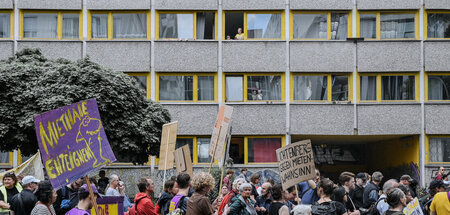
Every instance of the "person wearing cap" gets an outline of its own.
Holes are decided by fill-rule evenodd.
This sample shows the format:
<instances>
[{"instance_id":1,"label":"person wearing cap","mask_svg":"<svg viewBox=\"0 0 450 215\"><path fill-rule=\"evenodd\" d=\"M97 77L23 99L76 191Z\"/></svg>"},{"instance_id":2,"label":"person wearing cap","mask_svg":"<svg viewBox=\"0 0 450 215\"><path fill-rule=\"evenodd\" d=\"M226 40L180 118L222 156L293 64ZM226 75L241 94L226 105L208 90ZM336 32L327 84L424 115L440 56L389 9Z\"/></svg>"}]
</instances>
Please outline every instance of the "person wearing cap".
<instances>
[{"instance_id":1,"label":"person wearing cap","mask_svg":"<svg viewBox=\"0 0 450 215\"><path fill-rule=\"evenodd\" d=\"M400 180L400 184L402 184L406 186L407 186L410 191L411 196L414 198L416 197L416 193L414 191L411 186L410 186L413 181L413 179L408 175L405 175L401 176Z\"/></svg>"},{"instance_id":2,"label":"person wearing cap","mask_svg":"<svg viewBox=\"0 0 450 215\"><path fill-rule=\"evenodd\" d=\"M383 174L381 172L377 171L372 174L372 181L364 188L363 197L363 208L370 208L371 205L377 202L379 196L378 194L380 189L379 186L383 178Z\"/></svg>"},{"instance_id":3,"label":"person wearing cap","mask_svg":"<svg viewBox=\"0 0 450 215\"><path fill-rule=\"evenodd\" d=\"M436 193L441 192L445 192L446 190L447 185L441 180L432 180L434 181L430 182L428 194L421 198L419 201L422 207L424 214L429 214L429 212L430 206Z\"/></svg>"},{"instance_id":4,"label":"person wearing cap","mask_svg":"<svg viewBox=\"0 0 450 215\"><path fill-rule=\"evenodd\" d=\"M71 209L70 211L65 214L68 215L90 215L90 212L93 206L93 202L96 201L97 198L101 198L95 185L93 184L90 185L94 194L92 198L89 194L89 188L87 184L83 184L78 190L78 195L79 201L76 207Z\"/></svg>"},{"instance_id":5,"label":"person wearing cap","mask_svg":"<svg viewBox=\"0 0 450 215\"><path fill-rule=\"evenodd\" d=\"M18 181L18 180L14 172L7 172L3 177L3 181L2 179L3 184L0 188L0 214L4 212L9 212L10 210L10 206L9 202L13 196L17 194L22 191L22 187Z\"/></svg>"},{"instance_id":6,"label":"person wearing cap","mask_svg":"<svg viewBox=\"0 0 450 215\"><path fill-rule=\"evenodd\" d=\"M363 197L364 187L366 183L367 179L365 173L360 172L360 173L357 174L355 180L356 180L355 187L354 189L350 191L350 197L351 197L356 208L360 209L363 205Z\"/></svg>"},{"instance_id":7,"label":"person wearing cap","mask_svg":"<svg viewBox=\"0 0 450 215\"><path fill-rule=\"evenodd\" d=\"M34 193L38 187L38 183L41 181L33 176L25 176L22 180L22 185L23 189L20 193L13 196L10 202L11 208L10 208L13 212L14 210L15 215L28 215L32 212L31 211L35 205L38 201L38 200Z\"/></svg>"},{"instance_id":8,"label":"person wearing cap","mask_svg":"<svg viewBox=\"0 0 450 215\"><path fill-rule=\"evenodd\" d=\"M36 194L38 201L32 210L30 214L33 215L53 215L56 213L53 204L56 200L57 198L57 194L56 192L49 181L43 181L38 184L39 188L37 189Z\"/></svg>"}]
</instances>

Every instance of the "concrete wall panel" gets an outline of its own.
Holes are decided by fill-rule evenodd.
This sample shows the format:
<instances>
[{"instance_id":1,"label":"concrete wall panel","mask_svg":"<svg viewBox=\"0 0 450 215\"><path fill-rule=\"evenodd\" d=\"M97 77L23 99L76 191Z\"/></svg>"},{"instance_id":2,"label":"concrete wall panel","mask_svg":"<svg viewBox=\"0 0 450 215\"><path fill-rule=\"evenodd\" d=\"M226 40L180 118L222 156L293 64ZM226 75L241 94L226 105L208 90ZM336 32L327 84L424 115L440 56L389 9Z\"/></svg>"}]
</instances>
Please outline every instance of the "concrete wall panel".
<instances>
[{"instance_id":1,"label":"concrete wall panel","mask_svg":"<svg viewBox=\"0 0 450 215\"><path fill-rule=\"evenodd\" d=\"M231 105L234 109L233 108L232 125L233 126L232 133L234 135L262 135L266 134L268 135L285 134L286 130L286 112L286 105L274 105L276 104L269 105L237 104L235 105Z\"/></svg>"},{"instance_id":2,"label":"concrete wall panel","mask_svg":"<svg viewBox=\"0 0 450 215\"><path fill-rule=\"evenodd\" d=\"M420 71L421 64L420 49L420 42L413 41L399 42L375 42L361 42L357 44L358 52L358 72L403 72Z\"/></svg>"},{"instance_id":3,"label":"concrete wall panel","mask_svg":"<svg viewBox=\"0 0 450 215\"><path fill-rule=\"evenodd\" d=\"M415 104L409 105L382 105L379 104L375 105L362 105L358 106L358 135L390 135L413 134L420 134L421 120L421 108L420 104L416 105Z\"/></svg>"},{"instance_id":4,"label":"concrete wall panel","mask_svg":"<svg viewBox=\"0 0 450 215\"><path fill-rule=\"evenodd\" d=\"M0 0L0 9L13 9L13 0Z\"/></svg>"},{"instance_id":5,"label":"concrete wall panel","mask_svg":"<svg viewBox=\"0 0 450 215\"><path fill-rule=\"evenodd\" d=\"M39 48L42 52L45 57L50 59L54 59L63 58L73 61L75 61L82 58L82 42L80 41L24 41L18 41L18 49L19 51L25 48Z\"/></svg>"},{"instance_id":6,"label":"concrete wall panel","mask_svg":"<svg viewBox=\"0 0 450 215\"><path fill-rule=\"evenodd\" d=\"M244 72L248 71L263 72L284 72L286 68L286 47L285 42L277 41L230 41L223 43L223 71L230 72Z\"/></svg>"},{"instance_id":7,"label":"concrete wall panel","mask_svg":"<svg viewBox=\"0 0 450 215\"><path fill-rule=\"evenodd\" d=\"M298 42L290 42L290 70L298 72L352 72L354 65L354 44L349 42Z\"/></svg>"},{"instance_id":8,"label":"concrete wall panel","mask_svg":"<svg viewBox=\"0 0 450 215\"><path fill-rule=\"evenodd\" d=\"M222 0L223 10L284 10L285 8L285 1L279 0L263 0L265 1L257 0Z\"/></svg>"},{"instance_id":9,"label":"concrete wall panel","mask_svg":"<svg viewBox=\"0 0 450 215\"><path fill-rule=\"evenodd\" d=\"M151 45L150 41L120 41L122 42L114 41L88 41L87 44L87 54L91 60L111 69L118 71L150 71L150 49Z\"/></svg>"},{"instance_id":10,"label":"concrete wall panel","mask_svg":"<svg viewBox=\"0 0 450 215\"><path fill-rule=\"evenodd\" d=\"M3 60L13 56L13 51L14 43L11 41L0 41L0 50L3 50L0 53L0 60Z\"/></svg>"},{"instance_id":11,"label":"concrete wall panel","mask_svg":"<svg viewBox=\"0 0 450 215\"><path fill-rule=\"evenodd\" d=\"M218 111L218 105L209 105L201 104L197 105L175 104L163 104L164 107L169 110L173 121L178 121L178 135L211 135Z\"/></svg>"},{"instance_id":12,"label":"concrete wall panel","mask_svg":"<svg viewBox=\"0 0 450 215\"><path fill-rule=\"evenodd\" d=\"M357 0L357 5L358 9L363 10L376 10L395 9L419 9L421 1L419 0Z\"/></svg>"},{"instance_id":13,"label":"concrete wall panel","mask_svg":"<svg viewBox=\"0 0 450 215\"><path fill-rule=\"evenodd\" d=\"M151 7L151 0L131 0L133 1L127 0L87 0L87 9L92 10L149 10Z\"/></svg>"},{"instance_id":14,"label":"concrete wall panel","mask_svg":"<svg viewBox=\"0 0 450 215\"><path fill-rule=\"evenodd\" d=\"M429 104L425 105L425 121L426 133L429 134L450 134L450 105L445 105L441 104L437 105L427 105Z\"/></svg>"},{"instance_id":15,"label":"concrete wall panel","mask_svg":"<svg viewBox=\"0 0 450 215\"><path fill-rule=\"evenodd\" d=\"M353 1L351 0L338 0L340 1L332 0L291 0L290 3L290 9L297 10L352 10L353 6Z\"/></svg>"},{"instance_id":16,"label":"concrete wall panel","mask_svg":"<svg viewBox=\"0 0 450 215\"><path fill-rule=\"evenodd\" d=\"M214 41L210 42L191 42L157 41L155 44L155 71L199 71L216 72L218 64L217 56L218 54L218 43Z\"/></svg>"},{"instance_id":17,"label":"concrete wall panel","mask_svg":"<svg viewBox=\"0 0 450 215\"><path fill-rule=\"evenodd\" d=\"M423 44L425 44L424 48L425 56L425 70L428 71L444 71L448 72L450 68L450 52L447 50L450 50L450 43L446 42L431 41L427 41Z\"/></svg>"},{"instance_id":18,"label":"concrete wall panel","mask_svg":"<svg viewBox=\"0 0 450 215\"><path fill-rule=\"evenodd\" d=\"M352 135L353 133L354 116L353 105L317 105L297 104L299 105L292 104L290 107L290 112L291 134L296 135L302 135L306 134L315 135Z\"/></svg>"},{"instance_id":19,"label":"concrete wall panel","mask_svg":"<svg viewBox=\"0 0 450 215\"><path fill-rule=\"evenodd\" d=\"M218 1L216 0L188 0L190 1L182 0L156 0L155 3L155 9L160 10L217 10L218 6Z\"/></svg>"},{"instance_id":20,"label":"concrete wall panel","mask_svg":"<svg viewBox=\"0 0 450 215\"><path fill-rule=\"evenodd\" d=\"M450 9L450 0L425 0L425 8L428 9L441 9L439 10L448 9L446 10Z\"/></svg>"},{"instance_id":21,"label":"concrete wall panel","mask_svg":"<svg viewBox=\"0 0 450 215\"><path fill-rule=\"evenodd\" d=\"M81 10L82 8L82 0L18 0L17 3L17 7L21 9L55 9L74 10Z\"/></svg>"}]
</instances>

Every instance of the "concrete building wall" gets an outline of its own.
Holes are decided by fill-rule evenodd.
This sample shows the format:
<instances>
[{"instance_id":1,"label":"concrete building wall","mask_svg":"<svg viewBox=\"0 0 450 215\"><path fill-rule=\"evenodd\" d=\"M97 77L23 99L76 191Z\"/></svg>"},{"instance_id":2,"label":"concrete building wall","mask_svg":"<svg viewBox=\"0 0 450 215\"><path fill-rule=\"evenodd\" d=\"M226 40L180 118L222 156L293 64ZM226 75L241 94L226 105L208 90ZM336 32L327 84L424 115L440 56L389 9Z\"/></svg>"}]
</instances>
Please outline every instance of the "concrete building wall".
<instances>
[{"instance_id":1,"label":"concrete building wall","mask_svg":"<svg viewBox=\"0 0 450 215\"><path fill-rule=\"evenodd\" d=\"M1 51L0 52L0 60L3 60L8 58L12 56L13 56L14 49L13 51L14 43L11 41L0 41L0 50L3 50Z\"/></svg>"},{"instance_id":2,"label":"concrete building wall","mask_svg":"<svg viewBox=\"0 0 450 215\"><path fill-rule=\"evenodd\" d=\"M447 50L450 50L450 43L446 42L438 41L425 41L424 44L425 67L426 72L427 71L442 71L442 72L450 70L450 52Z\"/></svg>"},{"instance_id":3,"label":"concrete building wall","mask_svg":"<svg viewBox=\"0 0 450 215\"><path fill-rule=\"evenodd\" d=\"M285 1L275 0L263 0L265 1L257 0L244 0L246 1L238 0L222 0L223 10L284 10L285 6Z\"/></svg>"},{"instance_id":4,"label":"concrete building wall","mask_svg":"<svg viewBox=\"0 0 450 215\"><path fill-rule=\"evenodd\" d=\"M450 0L424 0L425 6L425 8L430 9L439 9L441 10L446 9L450 9Z\"/></svg>"},{"instance_id":5,"label":"concrete building wall","mask_svg":"<svg viewBox=\"0 0 450 215\"><path fill-rule=\"evenodd\" d=\"M353 7L353 1L351 0L338 0L340 1L332 0L290 0L290 9L295 10L351 10Z\"/></svg>"},{"instance_id":6,"label":"concrete building wall","mask_svg":"<svg viewBox=\"0 0 450 215\"><path fill-rule=\"evenodd\" d=\"M426 132L428 135L439 134L450 134L450 105L446 104L426 104L425 107L425 124Z\"/></svg>"},{"instance_id":7,"label":"concrete building wall","mask_svg":"<svg viewBox=\"0 0 450 215\"><path fill-rule=\"evenodd\" d=\"M82 58L82 41L29 41L23 40L18 43L18 50L21 50L25 48L39 48L42 52L44 56L50 59L64 58L69 60L74 61L78 60Z\"/></svg>"},{"instance_id":8,"label":"concrete building wall","mask_svg":"<svg viewBox=\"0 0 450 215\"><path fill-rule=\"evenodd\" d=\"M82 8L82 0L18 0L17 3L17 8L24 9L44 9L49 10L53 9L74 10L81 10Z\"/></svg>"},{"instance_id":9,"label":"concrete building wall","mask_svg":"<svg viewBox=\"0 0 450 215\"><path fill-rule=\"evenodd\" d=\"M402 9L400 10L409 9L419 9L421 5L421 1L419 0L374 0L357 0L357 5L358 9L363 10L391 10Z\"/></svg>"},{"instance_id":10,"label":"concrete building wall","mask_svg":"<svg viewBox=\"0 0 450 215\"><path fill-rule=\"evenodd\" d=\"M12 9L13 7L13 0L0 0L0 9Z\"/></svg>"},{"instance_id":11,"label":"concrete building wall","mask_svg":"<svg viewBox=\"0 0 450 215\"><path fill-rule=\"evenodd\" d=\"M284 135L286 131L285 105L279 104L281 105L275 104L268 105L258 104L228 104L233 107L232 126L232 135L275 135L279 134Z\"/></svg>"},{"instance_id":12,"label":"concrete building wall","mask_svg":"<svg viewBox=\"0 0 450 215\"><path fill-rule=\"evenodd\" d=\"M218 6L218 0L188 0L190 1L182 0L156 0L155 3L155 9L160 10L217 10Z\"/></svg>"},{"instance_id":13,"label":"concrete building wall","mask_svg":"<svg viewBox=\"0 0 450 215\"><path fill-rule=\"evenodd\" d=\"M217 115L218 105L212 104L211 105L199 104L194 105L190 104L162 104L167 109L168 109L173 121L178 121L178 135L211 135L212 131ZM201 113L201 115L198 114Z\"/></svg>"},{"instance_id":14,"label":"concrete building wall","mask_svg":"<svg viewBox=\"0 0 450 215\"><path fill-rule=\"evenodd\" d=\"M133 1L127 0L87 0L87 9L92 10L147 10L151 8L151 0L131 0Z\"/></svg>"}]
</instances>

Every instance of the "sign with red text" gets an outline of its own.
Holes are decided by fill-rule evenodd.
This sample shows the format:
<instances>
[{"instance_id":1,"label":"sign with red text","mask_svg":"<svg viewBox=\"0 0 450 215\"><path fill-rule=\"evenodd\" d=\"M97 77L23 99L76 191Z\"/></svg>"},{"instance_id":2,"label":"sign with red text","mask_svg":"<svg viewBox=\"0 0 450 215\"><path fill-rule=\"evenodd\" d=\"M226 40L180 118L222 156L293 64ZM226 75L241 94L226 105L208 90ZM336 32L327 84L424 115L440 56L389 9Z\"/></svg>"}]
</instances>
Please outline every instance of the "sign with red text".
<instances>
[{"instance_id":1,"label":"sign with red text","mask_svg":"<svg viewBox=\"0 0 450 215\"><path fill-rule=\"evenodd\" d=\"M122 196L119 197L115 196L104 196L101 198L97 198L96 203L97 201L97 206L99 214L100 215L122 215L124 214L123 209L123 205L124 197ZM91 215L97 215L93 207L91 210Z\"/></svg>"}]
</instances>

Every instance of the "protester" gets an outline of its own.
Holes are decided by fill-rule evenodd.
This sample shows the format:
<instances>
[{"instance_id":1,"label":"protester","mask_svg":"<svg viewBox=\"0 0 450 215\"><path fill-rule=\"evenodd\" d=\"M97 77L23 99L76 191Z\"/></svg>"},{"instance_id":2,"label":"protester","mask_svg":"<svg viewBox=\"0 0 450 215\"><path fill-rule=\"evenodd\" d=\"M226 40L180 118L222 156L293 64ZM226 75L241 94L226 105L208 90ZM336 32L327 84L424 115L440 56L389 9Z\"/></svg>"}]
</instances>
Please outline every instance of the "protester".
<instances>
[{"instance_id":1,"label":"protester","mask_svg":"<svg viewBox=\"0 0 450 215\"><path fill-rule=\"evenodd\" d=\"M187 209L187 202L189 199L188 195L191 185L191 179L189 175L189 174L184 173L180 173L177 177L176 181L178 186L178 193L174 196L170 202L169 211L169 213L174 212L172 211L178 210L185 213Z\"/></svg>"},{"instance_id":2,"label":"protester","mask_svg":"<svg viewBox=\"0 0 450 215\"><path fill-rule=\"evenodd\" d=\"M436 194L435 194L434 198L430 206L430 214L433 215L446 215L450 214L450 199L449 201L450 192L440 192Z\"/></svg>"},{"instance_id":3,"label":"protester","mask_svg":"<svg viewBox=\"0 0 450 215\"><path fill-rule=\"evenodd\" d=\"M428 194L421 198L419 201L422 206L422 207L424 214L429 214L429 212L430 206L436 193L441 192L445 192L447 187L442 180L433 180L430 184Z\"/></svg>"},{"instance_id":4,"label":"protester","mask_svg":"<svg viewBox=\"0 0 450 215\"><path fill-rule=\"evenodd\" d=\"M56 214L53 204L56 200L57 198L57 194L56 192L49 181L44 181L39 183L39 187L36 192L37 200L38 200L31 212L27 214L36 215L52 215ZM27 180L27 175L23 180L23 181ZM22 213L25 214L27 213Z\"/></svg>"},{"instance_id":5,"label":"protester","mask_svg":"<svg viewBox=\"0 0 450 215\"><path fill-rule=\"evenodd\" d=\"M254 207L255 202L251 199L252 185L248 183L243 183L239 188L240 194L233 199L231 204L229 213L227 214L234 215L256 215L257 213Z\"/></svg>"},{"instance_id":6,"label":"protester","mask_svg":"<svg viewBox=\"0 0 450 215\"><path fill-rule=\"evenodd\" d=\"M203 172L201 172L194 176L192 182L192 186L195 192L189 199L187 203L187 208L186 215L212 215L215 211L211 204L209 199L207 196L208 194L214 186L215 182L211 174Z\"/></svg>"},{"instance_id":7,"label":"protester","mask_svg":"<svg viewBox=\"0 0 450 215\"><path fill-rule=\"evenodd\" d=\"M283 192L282 185L280 184L275 184L272 188L272 197L273 199L271 203L268 211L268 215L289 215L289 210L288 206L285 205L283 199Z\"/></svg>"},{"instance_id":8,"label":"protester","mask_svg":"<svg viewBox=\"0 0 450 215\"><path fill-rule=\"evenodd\" d=\"M136 194L134 200L135 204L125 212L125 215L156 215L154 206L152 201L151 194L153 193L154 189L154 184L151 178L147 177L143 177L141 178L140 178L137 185L138 187L139 193Z\"/></svg>"},{"instance_id":9,"label":"protester","mask_svg":"<svg viewBox=\"0 0 450 215\"><path fill-rule=\"evenodd\" d=\"M247 178L247 172L248 172L247 168L242 168L241 170L241 174L237 177L241 177L247 182L249 182Z\"/></svg>"},{"instance_id":10,"label":"protester","mask_svg":"<svg viewBox=\"0 0 450 215\"><path fill-rule=\"evenodd\" d=\"M244 33L242 32L242 28L238 28L237 33L235 36L235 40L244 40Z\"/></svg>"},{"instance_id":11,"label":"protester","mask_svg":"<svg viewBox=\"0 0 450 215\"><path fill-rule=\"evenodd\" d=\"M109 178L110 182L109 186L106 191L105 194L107 196L123 196L124 194L124 188L123 186L119 186L120 181L118 176L115 174L111 174Z\"/></svg>"},{"instance_id":12,"label":"protester","mask_svg":"<svg viewBox=\"0 0 450 215\"><path fill-rule=\"evenodd\" d=\"M226 214L229 212L229 208L232 202L232 200L235 196L239 195L239 187L244 183L246 183L245 179L241 178L236 178L238 179L235 179L232 186L233 186L233 188L223 199L218 209L218 214L221 215L224 213Z\"/></svg>"},{"instance_id":13,"label":"protester","mask_svg":"<svg viewBox=\"0 0 450 215\"><path fill-rule=\"evenodd\" d=\"M273 199L272 196L272 185L268 182L266 182L261 185L262 189L261 191L261 195L256 198L256 206L255 208L258 214L261 215L267 215L269 212L269 208Z\"/></svg>"},{"instance_id":14,"label":"protester","mask_svg":"<svg viewBox=\"0 0 450 215\"><path fill-rule=\"evenodd\" d=\"M71 209L66 215L90 215L90 212L93 206L93 202L97 200L100 196L97 189L95 185L91 184L91 185L84 184L77 190L79 201L76 207ZM91 186L92 190L95 195L92 198L89 194L89 190L88 186Z\"/></svg>"},{"instance_id":15,"label":"protester","mask_svg":"<svg viewBox=\"0 0 450 215\"><path fill-rule=\"evenodd\" d=\"M391 179L387 181L386 181L383 186L383 193L379 198L376 203L376 209L378 210L379 214L384 214L388 209L389 211L389 204L384 200L388 197L387 196L391 191L392 190L398 187L398 183L396 179Z\"/></svg>"},{"instance_id":16,"label":"protester","mask_svg":"<svg viewBox=\"0 0 450 215\"><path fill-rule=\"evenodd\" d=\"M364 173L361 172L356 175L356 179L355 188L352 190L351 190L349 194L356 208L358 209L363 207L363 197L364 187L366 184L367 179L365 173Z\"/></svg>"},{"instance_id":17,"label":"protester","mask_svg":"<svg viewBox=\"0 0 450 215\"><path fill-rule=\"evenodd\" d=\"M386 201L389 205L390 206L389 210L384 213L386 215L404 215L403 210L404 207L406 207L406 197L404 193L398 188L394 188L387 196Z\"/></svg>"},{"instance_id":18,"label":"protester","mask_svg":"<svg viewBox=\"0 0 450 215\"><path fill-rule=\"evenodd\" d=\"M70 184L67 185L63 187L57 191L57 199L53 205L57 215L64 215L70 210L77 205L78 201L77 192L83 183L83 180L80 178Z\"/></svg>"},{"instance_id":19,"label":"protester","mask_svg":"<svg viewBox=\"0 0 450 215\"><path fill-rule=\"evenodd\" d=\"M251 196L252 200L256 202L256 198L257 198L259 194L257 192L257 187L256 187L260 182L261 177L258 173L254 173L254 175L253 173L250 179L250 183L252 187L252 189Z\"/></svg>"},{"instance_id":20,"label":"protester","mask_svg":"<svg viewBox=\"0 0 450 215\"><path fill-rule=\"evenodd\" d=\"M22 179L22 185L23 189L20 193L13 196L10 202L11 207L10 209L15 212L13 213L16 215L28 215L32 212L31 211L38 201L37 197L34 193L38 187L38 183L41 181L32 176L27 176Z\"/></svg>"},{"instance_id":21,"label":"protester","mask_svg":"<svg viewBox=\"0 0 450 215\"><path fill-rule=\"evenodd\" d=\"M228 190L231 190L232 186L232 182L231 182L233 174L234 174L234 171L230 169L227 170L227 175L225 176L223 180L223 184L226 185Z\"/></svg>"},{"instance_id":22,"label":"protester","mask_svg":"<svg viewBox=\"0 0 450 215\"><path fill-rule=\"evenodd\" d=\"M306 205L302 204L304 205L298 205L294 207L291 213L293 215L311 215L311 205Z\"/></svg>"},{"instance_id":23,"label":"protester","mask_svg":"<svg viewBox=\"0 0 450 215\"><path fill-rule=\"evenodd\" d=\"M413 197L411 196L409 188L405 185L401 184L399 184L398 188L405 194L406 200L406 204L409 204L413 199Z\"/></svg>"},{"instance_id":24,"label":"protester","mask_svg":"<svg viewBox=\"0 0 450 215\"><path fill-rule=\"evenodd\" d=\"M169 209L170 201L178 192L178 188L176 185L176 178L177 177L173 176L167 181L166 181L164 185L164 189L156 205L155 206L155 213L158 214L165 215L169 213Z\"/></svg>"},{"instance_id":25,"label":"protester","mask_svg":"<svg viewBox=\"0 0 450 215\"><path fill-rule=\"evenodd\" d=\"M320 197L318 201L313 203L311 207L313 215L323 215L327 214L332 215L332 214L339 215L343 215L347 213L345 207L341 204L336 204L336 202L331 200L331 195L332 195L335 188L335 186L333 182L329 179L327 178L323 178L319 183L318 190L318 194Z\"/></svg>"},{"instance_id":26,"label":"protester","mask_svg":"<svg viewBox=\"0 0 450 215\"><path fill-rule=\"evenodd\" d=\"M227 186L225 185L223 185L220 193L220 197L219 195L213 202L213 204L212 204L214 209L217 210L224 198L228 193L229 192Z\"/></svg>"},{"instance_id":27,"label":"protester","mask_svg":"<svg viewBox=\"0 0 450 215\"><path fill-rule=\"evenodd\" d=\"M404 185L411 191L409 191L412 197L415 198L416 196L414 189L411 186L411 184L414 180L408 175L403 175L402 177L401 175L400 181L399 183Z\"/></svg>"},{"instance_id":28,"label":"protester","mask_svg":"<svg viewBox=\"0 0 450 215\"><path fill-rule=\"evenodd\" d=\"M299 201L296 201L296 198L295 186L291 186L293 187L289 187L287 190L283 191L283 200L284 204L288 207L289 211L290 214L295 205L294 206L293 202L296 202L296 205L300 200L301 199L297 199Z\"/></svg>"},{"instance_id":29,"label":"protester","mask_svg":"<svg viewBox=\"0 0 450 215\"><path fill-rule=\"evenodd\" d=\"M8 172L3 176L3 180L2 181L3 185L1 186L0 187L0 213L5 212L9 212L10 210L10 206L9 202L12 198L15 195L22 191L22 187L18 181L18 180L14 172Z\"/></svg>"},{"instance_id":30,"label":"protester","mask_svg":"<svg viewBox=\"0 0 450 215\"><path fill-rule=\"evenodd\" d=\"M309 180L306 182L302 182L298 184L299 189L299 195L301 199L301 204L305 204L310 205L315 202L318 201L319 197L317 193L317 187L320 181L320 173L318 169L315 169L315 172L316 176L313 180Z\"/></svg>"},{"instance_id":31,"label":"protester","mask_svg":"<svg viewBox=\"0 0 450 215\"><path fill-rule=\"evenodd\" d=\"M381 172L380 172L377 171L372 174L372 181L364 188L363 197L363 207L366 208L371 208L369 207L376 203L379 197L378 194L380 189L379 186L383 178L383 176Z\"/></svg>"},{"instance_id":32,"label":"protester","mask_svg":"<svg viewBox=\"0 0 450 215\"><path fill-rule=\"evenodd\" d=\"M352 215L355 214L359 214L359 208L356 207L349 193L355 189L355 178L354 180L355 175L353 173L349 172L342 172L339 177L339 181L345 191L345 197L346 200L342 202L346 208L350 213L348 213Z\"/></svg>"},{"instance_id":33,"label":"protester","mask_svg":"<svg viewBox=\"0 0 450 215\"><path fill-rule=\"evenodd\" d=\"M443 179L444 171L445 173L445 168L442 166L440 166L438 171L435 177L435 180L441 180Z\"/></svg>"},{"instance_id":34,"label":"protester","mask_svg":"<svg viewBox=\"0 0 450 215\"><path fill-rule=\"evenodd\" d=\"M105 191L109 183L109 179L105 176L106 174L105 170L100 170L99 173L100 179L98 181L98 187L99 193L104 194L105 194Z\"/></svg>"},{"instance_id":35,"label":"protester","mask_svg":"<svg viewBox=\"0 0 450 215\"><path fill-rule=\"evenodd\" d=\"M347 193L344 187L342 186L335 188L331 197L331 200L335 201L335 204L340 205L338 206L339 208L344 207L345 209L345 206L348 201L348 195L345 193ZM346 209L347 213L348 215L348 209Z\"/></svg>"}]
</instances>

